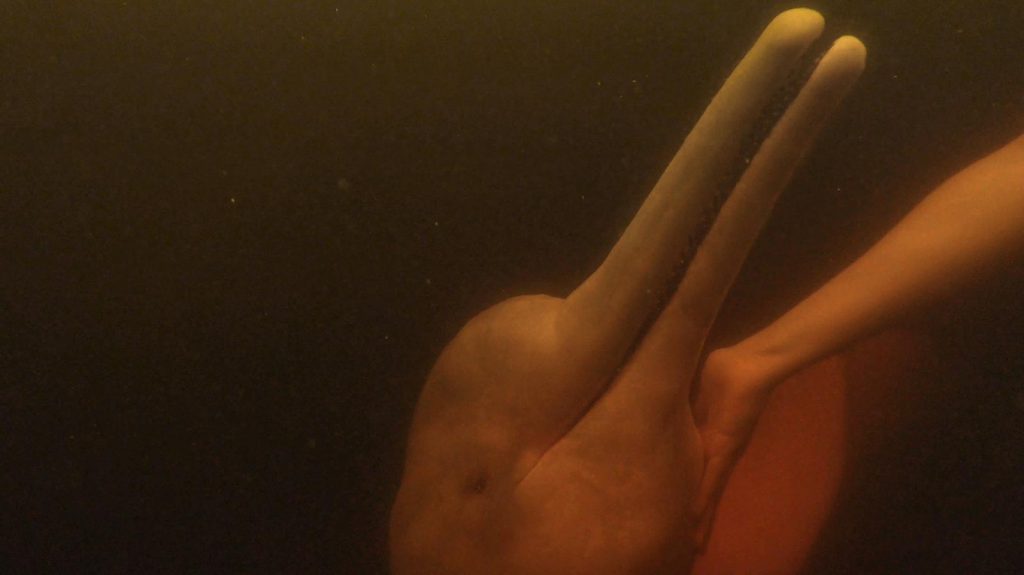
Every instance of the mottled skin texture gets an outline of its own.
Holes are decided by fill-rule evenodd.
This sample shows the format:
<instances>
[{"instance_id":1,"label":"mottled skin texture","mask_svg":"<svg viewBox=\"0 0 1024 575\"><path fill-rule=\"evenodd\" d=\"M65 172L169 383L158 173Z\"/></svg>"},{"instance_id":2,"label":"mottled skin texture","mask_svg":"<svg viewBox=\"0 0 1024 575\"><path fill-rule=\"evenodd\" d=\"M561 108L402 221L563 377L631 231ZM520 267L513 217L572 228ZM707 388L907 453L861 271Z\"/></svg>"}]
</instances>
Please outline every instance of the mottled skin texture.
<instances>
[{"instance_id":1,"label":"mottled skin texture","mask_svg":"<svg viewBox=\"0 0 1024 575\"><path fill-rule=\"evenodd\" d=\"M599 401L569 433L545 449L552 436L563 433L569 422L552 418L534 405L561 394L559 382L581 376L574 372L556 318L565 301L536 295L505 301L472 320L445 351L429 377L410 444L406 480L393 512L395 573L655 573L684 562L690 527L684 494L694 492L701 470L701 450L693 420L671 406L643 418L625 416L626 406ZM627 369L617 380L622 383L654 374Z\"/></svg>"},{"instance_id":2,"label":"mottled skin texture","mask_svg":"<svg viewBox=\"0 0 1024 575\"><path fill-rule=\"evenodd\" d=\"M695 546L695 498L706 460L688 400L705 339L720 305L775 200L819 130L863 69L864 48L855 38L841 38L826 55L739 180L680 281L675 273L724 177L741 158L740 146L774 91L781 86L823 27L822 17L810 10L791 10L776 18L726 82L602 265L568 297L522 296L500 303L472 319L446 347L428 377L414 417L404 477L391 514L391 563L395 574L635 574L684 573L689 569Z\"/></svg>"}]
</instances>

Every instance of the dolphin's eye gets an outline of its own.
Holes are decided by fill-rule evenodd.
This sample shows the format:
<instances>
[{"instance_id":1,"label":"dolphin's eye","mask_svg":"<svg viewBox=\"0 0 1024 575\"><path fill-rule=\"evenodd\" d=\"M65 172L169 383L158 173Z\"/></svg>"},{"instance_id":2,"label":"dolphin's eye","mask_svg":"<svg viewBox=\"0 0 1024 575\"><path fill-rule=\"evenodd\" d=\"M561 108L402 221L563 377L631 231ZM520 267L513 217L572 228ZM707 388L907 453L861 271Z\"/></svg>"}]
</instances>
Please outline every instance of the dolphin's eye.
<instances>
[{"instance_id":1,"label":"dolphin's eye","mask_svg":"<svg viewBox=\"0 0 1024 575\"><path fill-rule=\"evenodd\" d=\"M467 493L478 494L482 494L486 489L488 485L488 476L486 472L481 471L470 476L465 483L465 490Z\"/></svg>"}]
</instances>

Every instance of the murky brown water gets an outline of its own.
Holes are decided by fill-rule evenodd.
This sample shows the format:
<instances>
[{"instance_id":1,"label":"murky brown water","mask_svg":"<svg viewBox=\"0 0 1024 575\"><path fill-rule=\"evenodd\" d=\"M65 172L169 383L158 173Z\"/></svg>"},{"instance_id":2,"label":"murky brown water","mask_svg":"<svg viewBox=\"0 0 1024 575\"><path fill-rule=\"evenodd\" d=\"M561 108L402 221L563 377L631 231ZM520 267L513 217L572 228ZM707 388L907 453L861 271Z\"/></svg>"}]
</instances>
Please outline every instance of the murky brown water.
<instances>
[{"instance_id":1,"label":"murky brown water","mask_svg":"<svg viewBox=\"0 0 1024 575\"><path fill-rule=\"evenodd\" d=\"M0 8L0 462L0 571L11 573L379 573L385 565L386 514L399 478L407 426L419 387L434 357L469 315L504 297L532 291L563 295L601 260L711 96L764 24L791 2L592 2L564 1L278 2L158 3L127 1L8 2ZM914 2L808 2L829 20L825 40L855 34L869 47L868 70L783 198L740 278L715 333L715 342L732 342L784 311L860 253L944 177L1024 130L1024 5L1015 0ZM856 473L812 558L810 572L1005 573L1023 570L1024 456L1024 275L1018 259L992 280L914 318L909 324L935 341L954 391Z\"/></svg>"}]
</instances>

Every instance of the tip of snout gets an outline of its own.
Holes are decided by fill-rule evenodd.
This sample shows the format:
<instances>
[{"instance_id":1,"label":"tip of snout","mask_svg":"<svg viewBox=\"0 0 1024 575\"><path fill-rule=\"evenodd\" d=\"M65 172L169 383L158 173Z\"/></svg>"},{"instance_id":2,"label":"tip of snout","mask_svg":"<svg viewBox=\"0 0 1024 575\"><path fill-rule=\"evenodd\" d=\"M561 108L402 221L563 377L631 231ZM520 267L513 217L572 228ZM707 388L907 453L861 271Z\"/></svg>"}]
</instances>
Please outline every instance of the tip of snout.
<instances>
[{"instance_id":1,"label":"tip of snout","mask_svg":"<svg viewBox=\"0 0 1024 575\"><path fill-rule=\"evenodd\" d=\"M819 37L824 30L825 19L819 12L806 8L797 8L785 11L775 17L765 30L766 34L778 48L784 50L801 48L809 44Z\"/></svg>"},{"instance_id":2,"label":"tip of snout","mask_svg":"<svg viewBox=\"0 0 1024 575\"><path fill-rule=\"evenodd\" d=\"M863 69L866 61L867 50L864 44L856 37L847 35L839 38L835 41L830 52L837 58L849 66L858 69Z\"/></svg>"}]
</instances>

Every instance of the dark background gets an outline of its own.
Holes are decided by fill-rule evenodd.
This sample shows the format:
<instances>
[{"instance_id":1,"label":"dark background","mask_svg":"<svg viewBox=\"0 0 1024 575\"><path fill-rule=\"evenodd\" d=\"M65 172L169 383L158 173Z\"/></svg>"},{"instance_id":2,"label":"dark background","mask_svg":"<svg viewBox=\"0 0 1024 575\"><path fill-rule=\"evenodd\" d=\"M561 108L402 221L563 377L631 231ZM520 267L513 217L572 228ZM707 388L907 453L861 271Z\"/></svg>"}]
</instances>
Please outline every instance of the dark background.
<instances>
[{"instance_id":1,"label":"dark background","mask_svg":"<svg viewBox=\"0 0 1024 575\"><path fill-rule=\"evenodd\" d=\"M386 514L399 480L406 432L420 384L440 349L470 315L510 294L541 291L563 295L602 258L718 86L764 25L790 2L498 0L193 2L7 0L0 5L0 573L382 573L386 558ZM1018 1L808 1L829 19L828 37L856 33L869 47L868 71L779 205L722 315L715 341L732 341L766 323L858 255L942 178L1024 129L1024 6ZM814 558L817 572L1019 572L1021 568L1024 450L1022 262L1014 259L999 275L917 318L946 353L963 396L871 467L848 495Z\"/></svg>"}]
</instances>

